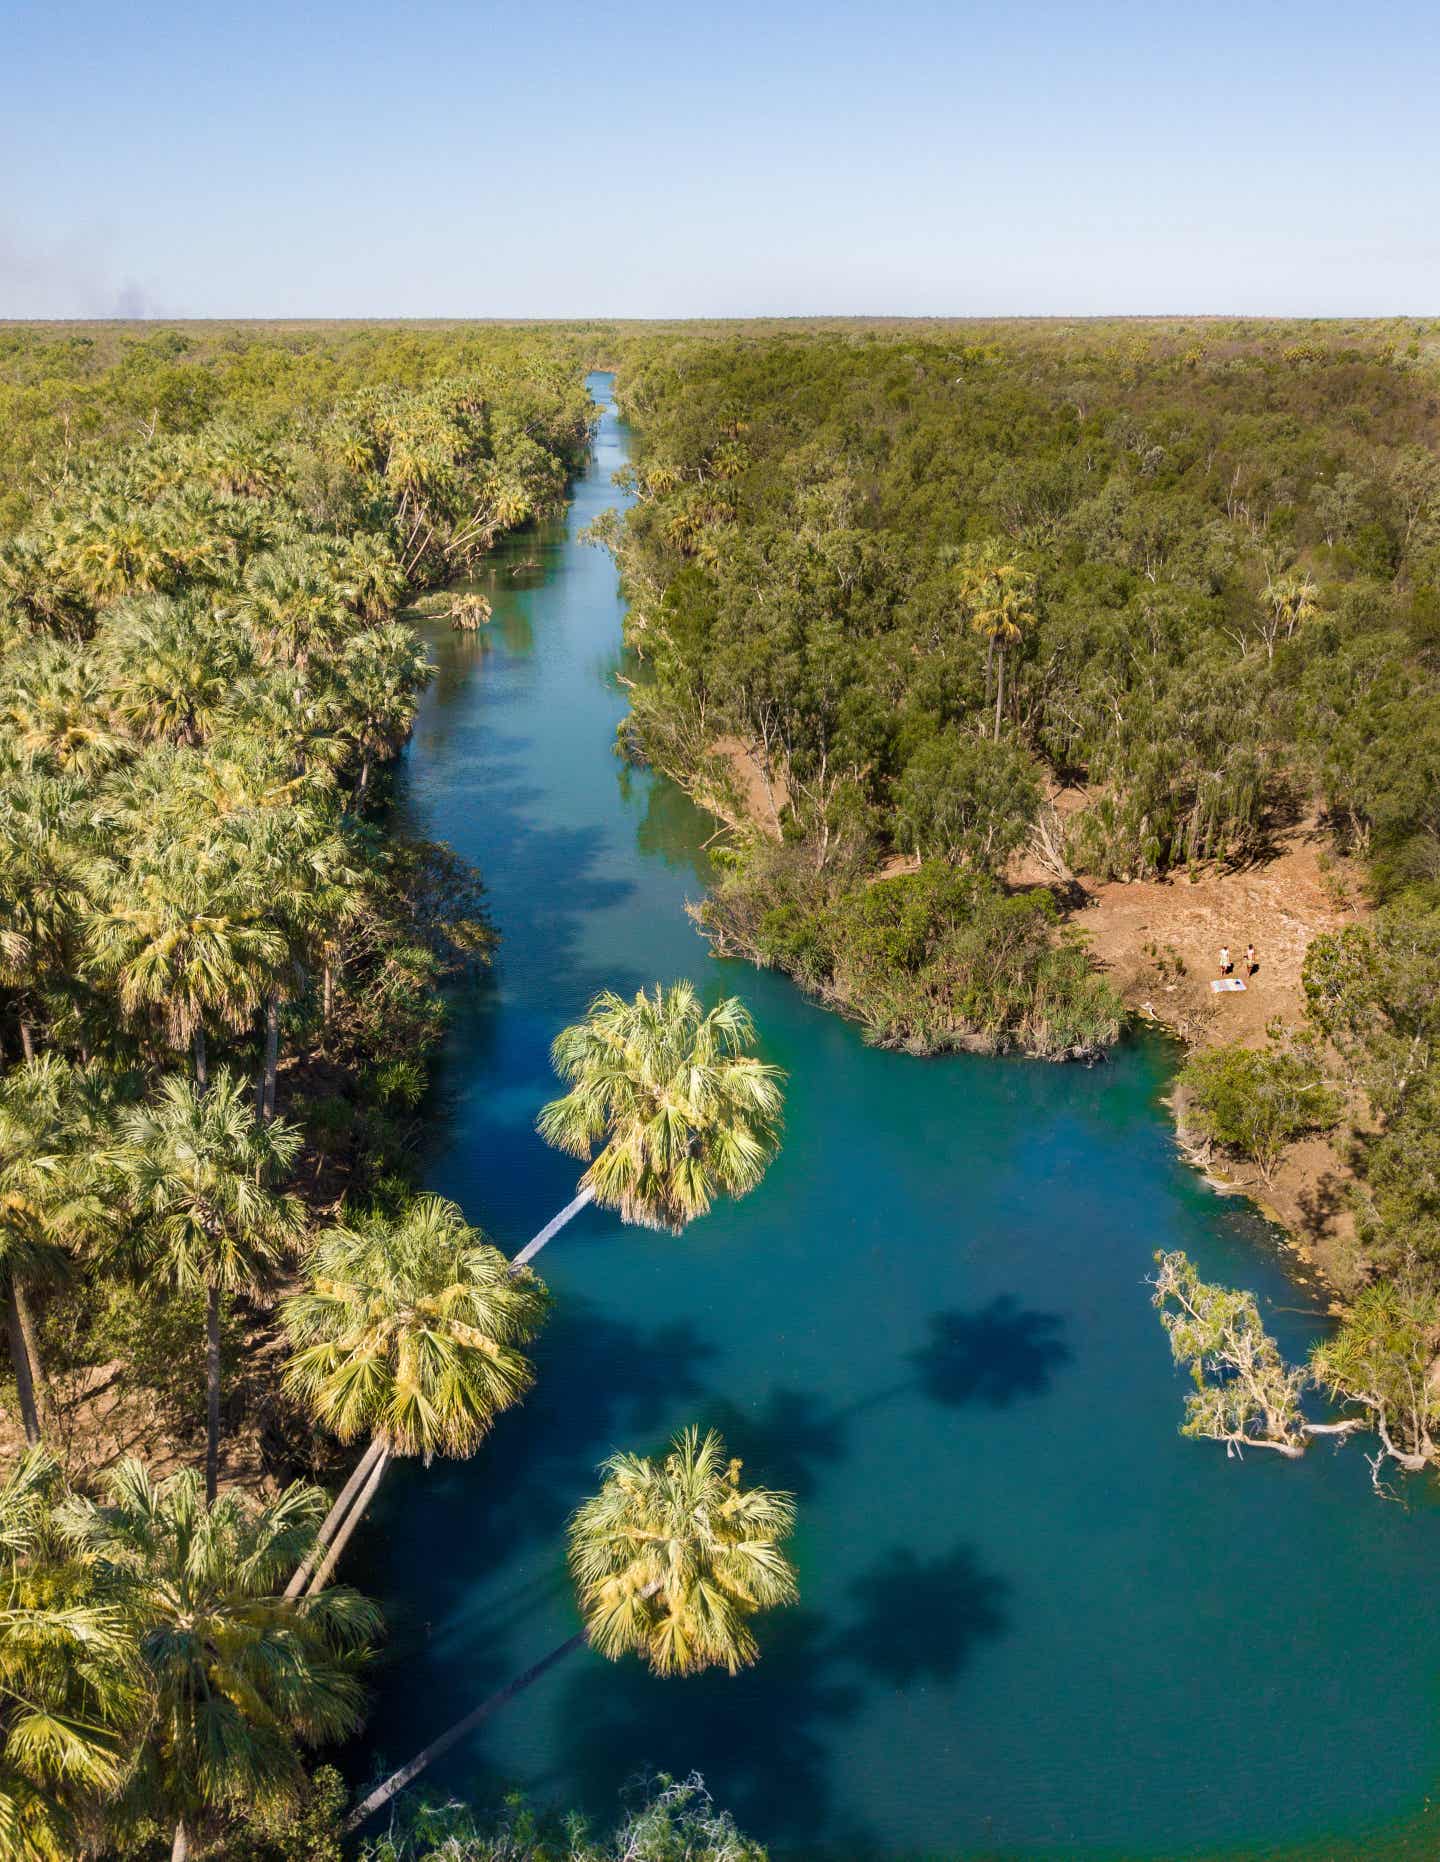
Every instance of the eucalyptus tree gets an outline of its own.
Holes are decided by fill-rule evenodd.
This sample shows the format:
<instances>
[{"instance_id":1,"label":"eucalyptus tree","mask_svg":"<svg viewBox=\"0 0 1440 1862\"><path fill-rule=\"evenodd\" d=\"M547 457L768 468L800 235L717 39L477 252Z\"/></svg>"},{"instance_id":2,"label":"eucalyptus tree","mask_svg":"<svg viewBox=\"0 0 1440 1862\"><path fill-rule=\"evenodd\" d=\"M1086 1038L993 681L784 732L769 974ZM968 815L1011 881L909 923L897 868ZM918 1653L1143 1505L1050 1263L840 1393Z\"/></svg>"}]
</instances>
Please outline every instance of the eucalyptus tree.
<instances>
[{"instance_id":1,"label":"eucalyptus tree","mask_svg":"<svg viewBox=\"0 0 1440 1862\"><path fill-rule=\"evenodd\" d=\"M368 1437L368 1447L317 1535L317 1556L295 1573L287 1595L323 1587L393 1458L472 1455L500 1412L518 1402L530 1388L534 1372L522 1349L538 1332L548 1304L544 1287L527 1271L516 1272L454 1204L434 1195L420 1197L396 1218L381 1214L322 1233L305 1264L306 1289L285 1300L284 1318L293 1348L284 1383L319 1422L347 1443Z\"/></svg>"},{"instance_id":2,"label":"eucalyptus tree","mask_svg":"<svg viewBox=\"0 0 1440 1862\"><path fill-rule=\"evenodd\" d=\"M544 1140L587 1163L578 1194L516 1257L516 1266L528 1263L561 1227L592 1200L619 1211L623 1220L679 1233L721 1194L740 1196L757 1186L778 1147L783 1100L783 1072L749 1053L756 1037L753 1021L741 1001L728 996L707 1011L689 981L623 998L609 990L594 997L583 1019L560 1032L552 1046L552 1062L569 1089L542 1109L536 1126Z\"/></svg>"},{"instance_id":3,"label":"eucalyptus tree","mask_svg":"<svg viewBox=\"0 0 1440 1862\"><path fill-rule=\"evenodd\" d=\"M1328 1424L1309 1421L1300 1405L1308 1379L1306 1367L1287 1365L1276 1342L1265 1329L1253 1293L1204 1282L1183 1251L1156 1251L1153 1299L1177 1364L1189 1371L1193 1387L1187 1398L1181 1434L1223 1441L1229 1458L1253 1447L1269 1449L1289 1459L1298 1459L1315 1435L1346 1435L1367 1425L1363 1416Z\"/></svg>"},{"instance_id":4,"label":"eucalyptus tree","mask_svg":"<svg viewBox=\"0 0 1440 1862\"><path fill-rule=\"evenodd\" d=\"M351 1833L493 1713L573 1651L588 1644L610 1660L634 1653L658 1676L690 1675L718 1666L733 1674L759 1659L751 1622L760 1611L796 1601L795 1571L781 1547L794 1529L793 1495L740 1485L741 1461L729 1457L719 1435L690 1428L675 1437L663 1458L618 1453L602 1465L603 1486L577 1510L569 1525L569 1564L584 1628L457 1722L360 1801L344 1827Z\"/></svg>"},{"instance_id":5,"label":"eucalyptus tree","mask_svg":"<svg viewBox=\"0 0 1440 1862\"><path fill-rule=\"evenodd\" d=\"M116 1081L97 1065L78 1067L52 1052L0 1074L0 1282L4 1285L9 1342L26 1440L35 1445L41 1433L36 1387L42 1376L30 1297L33 1288L64 1278L78 1249L109 1234L114 1221L103 1178L104 1157L112 1134Z\"/></svg>"},{"instance_id":6,"label":"eucalyptus tree","mask_svg":"<svg viewBox=\"0 0 1440 1862\"><path fill-rule=\"evenodd\" d=\"M136 1643L125 1613L67 1548L56 1520L64 1489L56 1463L44 1450L31 1450L22 1456L0 1488L0 1852L17 1862L66 1862L86 1849L97 1809L118 1795L131 1769L136 1742L148 1702Z\"/></svg>"},{"instance_id":7,"label":"eucalyptus tree","mask_svg":"<svg viewBox=\"0 0 1440 1862\"><path fill-rule=\"evenodd\" d=\"M1334 1333L1316 1345L1309 1359L1310 1376L1333 1398L1351 1407L1364 1427L1374 1429L1382 1448L1372 1464L1378 1486L1379 1464L1387 1457L1404 1470L1413 1473L1440 1461L1440 1393L1434 1380L1435 1339L1440 1333L1440 1294L1411 1269L1397 1279L1377 1281L1359 1292Z\"/></svg>"},{"instance_id":8,"label":"eucalyptus tree","mask_svg":"<svg viewBox=\"0 0 1440 1862\"><path fill-rule=\"evenodd\" d=\"M152 1699L131 1794L135 1805L173 1828L172 1862L183 1862L215 1817L242 1816L255 1806L276 1809L295 1801L305 1777L301 1748L338 1740L354 1732L361 1722L363 1697L358 1671L379 1629L378 1611L366 1599L341 1586L298 1605L281 1594L284 1577L304 1557L325 1504L319 1490L297 1485L261 1505L234 1491L208 1503L196 1474L187 1470L157 1484L138 1461L126 1460L103 1477L101 1500L72 1499L61 1518L71 1543L124 1613L136 1639Z\"/></svg>"},{"instance_id":9,"label":"eucalyptus tree","mask_svg":"<svg viewBox=\"0 0 1440 1862\"><path fill-rule=\"evenodd\" d=\"M206 1295L207 1431L205 1491L212 1501L218 1489L221 1394L221 1323L224 1300L236 1293L263 1291L302 1237L304 1216L297 1198L274 1187L291 1169L299 1148L299 1131L279 1119L265 1123L251 1108L243 1082L222 1067L206 1089L177 1075L164 1079L153 1102L132 1109L122 1117L116 1162L137 1227L135 1249L140 1270L150 1282Z\"/></svg>"}]
</instances>

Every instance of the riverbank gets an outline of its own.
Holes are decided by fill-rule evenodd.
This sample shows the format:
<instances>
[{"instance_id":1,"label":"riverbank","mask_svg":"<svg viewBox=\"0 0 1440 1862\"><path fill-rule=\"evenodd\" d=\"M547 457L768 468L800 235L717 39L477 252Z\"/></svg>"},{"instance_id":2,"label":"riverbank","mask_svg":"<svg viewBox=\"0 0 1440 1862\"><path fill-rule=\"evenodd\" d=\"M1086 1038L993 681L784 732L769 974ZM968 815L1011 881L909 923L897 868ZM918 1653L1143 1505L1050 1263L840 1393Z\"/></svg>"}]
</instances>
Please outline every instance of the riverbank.
<instances>
[{"instance_id":1,"label":"riverbank","mask_svg":"<svg viewBox=\"0 0 1440 1862\"><path fill-rule=\"evenodd\" d=\"M1132 1013L1165 1028L1190 1048L1235 1044L1262 1048L1272 1021L1296 1028L1304 1019L1303 965L1314 937L1339 930L1365 914L1361 873L1337 857L1321 825L1312 817L1275 833L1266 857L1245 868L1174 875L1164 880L1100 882L1080 876L1082 899L1067 910L1067 921L1085 932L1090 949ZM1286 1232L1291 1252L1339 1294L1353 1289L1357 1275L1354 1222L1346 1194L1353 1177L1348 1126L1290 1144L1268 1183L1252 1165L1218 1154L1187 1129L1185 1090L1178 1083L1169 1100L1183 1152L1219 1190L1245 1195ZM1228 947L1242 978L1244 951L1254 943L1258 966L1243 992L1213 992L1220 947Z\"/></svg>"},{"instance_id":2,"label":"riverbank","mask_svg":"<svg viewBox=\"0 0 1440 1862\"><path fill-rule=\"evenodd\" d=\"M1295 1028L1304 1021L1303 965L1312 938L1338 930L1365 914L1362 873L1339 855L1314 815L1274 831L1263 857L1239 869L1205 868L1156 880L1105 881L1077 872L1071 884L1058 884L1053 866L1032 846L1010 863L1005 880L1015 893L1044 889L1056 899L1063 924L1082 933L1091 956L1131 1014L1159 1026L1190 1049L1230 1044L1262 1048L1273 1021ZM1353 1177L1349 1126L1292 1143L1268 1181L1244 1160L1220 1154L1188 1127L1185 1090L1178 1082L1167 1098L1182 1154L1221 1193L1244 1195L1285 1233L1288 1248L1304 1273L1315 1273L1336 1296L1352 1291L1361 1271L1348 1192ZM761 760L737 738L725 737L710 745L709 769L720 777L692 784L693 797L731 832L779 841L779 811L785 804L764 778ZM1244 951L1253 943L1258 964L1244 991L1213 992L1220 948L1228 946L1241 973ZM1046 798L1059 824L1068 824L1087 804L1085 792L1067 787ZM872 876L876 881L919 870L915 859L895 855ZM819 994L827 1006L844 1013L847 1004Z\"/></svg>"}]
</instances>

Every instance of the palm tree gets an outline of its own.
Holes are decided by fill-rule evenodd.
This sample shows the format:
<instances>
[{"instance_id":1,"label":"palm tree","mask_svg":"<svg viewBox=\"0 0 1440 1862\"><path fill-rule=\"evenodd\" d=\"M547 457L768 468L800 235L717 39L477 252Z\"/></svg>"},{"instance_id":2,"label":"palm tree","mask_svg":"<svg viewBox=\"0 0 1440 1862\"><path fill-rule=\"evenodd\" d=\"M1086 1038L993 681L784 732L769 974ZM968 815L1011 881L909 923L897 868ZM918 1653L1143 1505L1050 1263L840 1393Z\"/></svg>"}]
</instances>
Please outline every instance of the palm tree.
<instances>
[{"instance_id":1,"label":"palm tree","mask_svg":"<svg viewBox=\"0 0 1440 1862\"><path fill-rule=\"evenodd\" d=\"M59 558L65 572L97 608L128 594L156 592L171 579L171 566L156 534L143 523L140 504L120 498L101 497L73 521L60 545Z\"/></svg>"},{"instance_id":2,"label":"palm tree","mask_svg":"<svg viewBox=\"0 0 1440 1862\"><path fill-rule=\"evenodd\" d=\"M276 805L259 805L232 824L231 837L237 869L256 910L272 921L284 942L284 958L266 966L262 979L264 1032L262 1065L257 1094L258 1110L267 1119L275 1113L278 1075L280 1006L304 983L307 958L318 956L321 962L338 923L348 914L359 879L352 850L340 833L333 807L285 800Z\"/></svg>"},{"instance_id":3,"label":"palm tree","mask_svg":"<svg viewBox=\"0 0 1440 1862\"><path fill-rule=\"evenodd\" d=\"M244 569L237 613L250 630L261 659L268 663L278 660L304 670L316 649L332 646L345 637L354 622L348 607L345 559L337 547L311 538L302 543L289 543L255 558Z\"/></svg>"},{"instance_id":4,"label":"palm tree","mask_svg":"<svg viewBox=\"0 0 1440 1862\"><path fill-rule=\"evenodd\" d=\"M1272 575L1263 592L1263 597L1270 610L1269 624L1264 628L1268 658L1273 659L1274 642L1283 625L1287 638L1292 637L1297 627L1311 620L1319 612L1318 589L1308 574L1292 570L1278 576Z\"/></svg>"},{"instance_id":5,"label":"palm tree","mask_svg":"<svg viewBox=\"0 0 1440 1862\"><path fill-rule=\"evenodd\" d=\"M77 831L82 802L88 797L88 787L79 777L10 774L0 790L0 982L16 991L21 1043L26 1059L33 1057L35 996L52 980L74 973L74 942L88 906L93 861Z\"/></svg>"},{"instance_id":6,"label":"palm tree","mask_svg":"<svg viewBox=\"0 0 1440 1862\"><path fill-rule=\"evenodd\" d=\"M347 545L343 569L345 598L368 624L383 621L398 607L406 591L406 578L387 540L368 532L362 532L350 538Z\"/></svg>"},{"instance_id":7,"label":"palm tree","mask_svg":"<svg viewBox=\"0 0 1440 1862\"><path fill-rule=\"evenodd\" d=\"M433 1195L418 1198L396 1221L379 1214L354 1226L336 1226L318 1240L307 1264L308 1290L285 1301L284 1318L296 1352L285 1372L286 1387L304 1401L316 1419L347 1443L369 1436L369 1447L321 1526L317 1547L328 1548L312 1579L308 1565L295 1572L287 1594L322 1589L393 1456L470 1456L487 1433L496 1415L520 1400L533 1382L533 1368L520 1349L536 1335L549 1303L544 1288L528 1271L516 1272L479 1230L469 1227L457 1205Z\"/></svg>"},{"instance_id":8,"label":"palm tree","mask_svg":"<svg viewBox=\"0 0 1440 1862\"><path fill-rule=\"evenodd\" d=\"M583 1020L563 1030L552 1045L552 1062L570 1090L543 1108L536 1125L542 1137L571 1155L589 1160L577 1197L515 1257L517 1267L528 1263L565 1223L591 1200L620 1212L622 1219L679 1233L694 1218L707 1213L716 1194L743 1195L757 1185L777 1148L782 1105L782 1072L747 1053L755 1038L754 1022L738 998L728 997L706 1012L690 982L680 982L667 989L640 990L631 1002L607 990L593 999Z\"/></svg>"},{"instance_id":9,"label":"palm tree","mask_svg":"<svg viewBox=\"0 0 1440 1862\"><path fill-rule=\"evenodd\" d=\"M210 734L243 661L243 641L233 627L201 607L160 595L131 600L109 613L99 642L108 673L108 700L115 717L136 741L166 740L194 746Z\"/></svg>"},{"instance_id":10,"label":"palm tree","mask_svg":"<svg viewBox=\"0 0 1440 1862\"><path fill-rule=\"evenodd\" d=\"M26 1439L32 1446L41 1438L36 1388L42 1376L28 1293L35 1284L56 1280L67 1271L75 1244L106 1233L111 1218L100 1188L100 1166L112 1118L112 1082L98 1066L75 1067L58 1055L50 1054L23 1063L0 1079L0 1274L7 1291L7 1330Z\"/></svg>"},{"instance_id":11,"label":"palm tree","mask_svg":"<svg viewBox=\"0 0 1440 1862\"><path fill-rule=\"evenodd\" d=\"M986 679L986 706L990 697L993 663L998 653L998 685L993 732L998 740L1003 709L1005 657L1007 648L1019 643L1034 619L1033 600L1034 576L1007 557L999 543L993 540L966 548L960 570L961 597L969 611L972 629L987 638Z\"/></svg>"},{"instance_id":12,"label":"palm tree","mask_svg":"<svg viewBox=\"0 0 1440 1862\"><path fill-rule=\"evenodd\" d=\"M246 894L233 867L216 867L204 847L182 846L124 869L112 869L104 907L90 915L87 927L89 950L84 967L99 980L116 984L122 1013L134 1020L159 1011L168 1043L180 1050L192 1048L196 1081L203 1087L208 1076L206 1023L213 1020L237 1029L248 1024L261 1000L264 982L287 957L284 940L276 926L264 920L262 904Z\"/></svg>"},{"instance_id":13,"label":"palm tree","mask_svg":"<svg viewBox=\"0 0 1440 1862\"><path fill-rule=\"evenodd\" d=\"M63 1488L56 1464L42 1449L24 1454L0 1491L0 1755L0 1853L19 1862L63 1862L81 1851L81 1817L94 1805L115 1795L126 1777L144 1702L143 1678L124 1612L97 1592L83 1566L69 1556L58 1534L55 1509Z\"/></svg>"},{"instance_id":14,"label":"palm tree","mask_svg":"<svg viewBox=\"0 0 1440 1862\"><path fill-rule=\"evenodd\" d=\"M408 738L416 713L419 696L434 670L412 629L394 623L367 629L348 640L335 661L333 706L338 733L352 740L359 763L356 793L364 797L375 760L394 755Z\"/></svg>"},{"instance_id":15,"label":"palm tree","mask_svg":"<svg viewBox=\"0 0 1440 1862\"><path fill-rule=\"evenodd\" d=\"M296 1605L278 1588L308 1547L325 1502L319 1490L297 1485L262 1506L233 1491L208 1504L193 1470L156 1484L137 1460L125 1460L105 1476L103 1502L73 1499L61 1515L68 1537L128 1615L154 1696L135 1788L141 1804L174 1828L172 1862L187 1858L191 1838L210 1815L289 1803L304 1779L300 1746L336 1741L359 1727L363 1695L356 1671L379 1627L378 1611L366 1600L343 1586Z\"/></svg>"},{"instance_id":16,"label":"palm tree","mask_svg":"<svg viewBox=\"0 0 1440 1862\"><path fill-rule=\"evenodd\" d=\"M45 640L12 657L0 695L0 719L6 726L24 767L91 778L108 768L125 752L124 740L110 722L103 684L93 659L80 649Z\"/></svg>"},{"instance_id":17,"label":"palm tree","mask_svg":"<svg viewBox=\"0 0 1440 1862\"><path fill-rule=\"evenodd\" d=\"M164 1080L155 1103L133 1109L123 1120L116 1160L132 1207L140 1221L139 1254L142 1272L151 1280L207 1295L207 1410L206 1495L212 1502L217 1494L221 1396L220 1347L222 1304L229 1295L261 1291L302 1232L302 1211L297 1199L270 1186L292 1166L299 1146L299 1131L282 1121L262 1122L250 1107L243 1082L222 1067L207 1090L177 1075Z\"/></svg>"},{"instance_id":18,"label":"palm tree","mask_svg":"<svg viewBox=\"0 0 1440 1862\"><path fill-rule=\"evenodd\" d=\"M757 1660L759 1651L748 1623L760 1610L792 1602L797 1596L794 1570L780 1547L794 1527L794 1496L761 1488L742 1489L739 1460L729 1458L719 1435L691 1428L676 1436L664 1460L622 1453L603 1464L604 1482L599 1492L579 1508L569 1525L569 1563L584 1624L582 1630L463 1718L367 1796L347 1820L345 1831L352 1832L481 1722L573 1650L587 1643L611 1660L637 1653L656 1675L693 1674L718 1665L732 1674Z\"/></svg>"}]
</instances>

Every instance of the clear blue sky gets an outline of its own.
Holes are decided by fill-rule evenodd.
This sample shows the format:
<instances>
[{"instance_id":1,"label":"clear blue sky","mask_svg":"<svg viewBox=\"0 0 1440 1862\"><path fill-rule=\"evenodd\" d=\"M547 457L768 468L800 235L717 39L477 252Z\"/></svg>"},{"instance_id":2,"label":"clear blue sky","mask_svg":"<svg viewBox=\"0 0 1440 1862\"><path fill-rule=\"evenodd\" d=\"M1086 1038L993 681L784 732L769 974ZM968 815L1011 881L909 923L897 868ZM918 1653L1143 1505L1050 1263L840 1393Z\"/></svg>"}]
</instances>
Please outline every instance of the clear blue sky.
<instances>
[{"instance_id":1,"label":"clear blue sky","mask_svg":"<svg viewBox=\"0 0 1440 1862\"><path fill-rule=\"evenodd\" d=\"M716 0L715 4L358 0L187 0L10 2L0 70L0 315L650 315L1211 312L1341 315L1440 312L1440 5L1208 0L1041 0L1012 5L916 1Z\"/></svg>"}]
</instances>

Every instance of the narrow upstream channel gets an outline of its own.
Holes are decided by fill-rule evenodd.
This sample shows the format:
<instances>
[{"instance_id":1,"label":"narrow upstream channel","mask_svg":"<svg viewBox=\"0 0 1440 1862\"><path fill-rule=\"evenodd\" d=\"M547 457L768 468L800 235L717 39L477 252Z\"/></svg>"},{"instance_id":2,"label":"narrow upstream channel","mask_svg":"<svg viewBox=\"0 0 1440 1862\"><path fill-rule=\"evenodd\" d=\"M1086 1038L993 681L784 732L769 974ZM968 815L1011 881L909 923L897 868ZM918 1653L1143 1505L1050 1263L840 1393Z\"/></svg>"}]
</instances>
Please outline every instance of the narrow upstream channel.
<instances>
[{"instance_id":1,"label":"narrow upstream channel","mask_svg":"<svg viewBox=\"0 0 1440 1862\"><path fill-rule=\"evenodd\" d=\"M364 1763L396 1762L576 1627L563 1565L563 1524L612 1447L651 1450L687 1421L721 1425L752 1479L797 1493L802 1605L761 1625L762 1663L744 1676L661 1681L583 1650L511 1705L434 1775L436 1786L485 1803L510 1786L608 1822L639 1771L700 1772L743 1829L782 1856L1124 1855L1433 1854L1439 1841L1422 1808L1438 1764L1440 1520L1422 1494L1412 1511L1373 1499L1361 1446L1318 1447L1298 1466L1256 1453L1241 1464L1175 1433L1184 1393L1143 1284L1156 1247L1185 1247L1210 1277L1255 1287L1286 1351L1300 1353L1323 1321L1281 1271L1265 1226L1246 1208L1219 1200L1177 1161L1162 1106L1170 1050L1143 1038L1097 1069L963 1058L927 1062L876 1052L777 977L713 960L682 910L704 885L707 823L665 779L625 771L613 755L621 610L612 561L577 535L609 503L626 442L601 375L590 384L606 411L567 520L507 543L483 580L496 614L479 638L437 628L429 642L440 667L399 778L400 807L481 867L503 940L494 973L457 1007L440 1077L447 1109L427 1175L510 1253L572 1194L576 1166L540 1144L532 1120L552 1088L547 1043L596 990L685 977L743 995L790 1082L784 1152L759 1191L672 1239L587 1210L540 1259L557 1301L532 1395L469 1463L401 1468L359 1539L351 1575L383 1598L391 1627Z\"/></svg>"}]
</instances>

